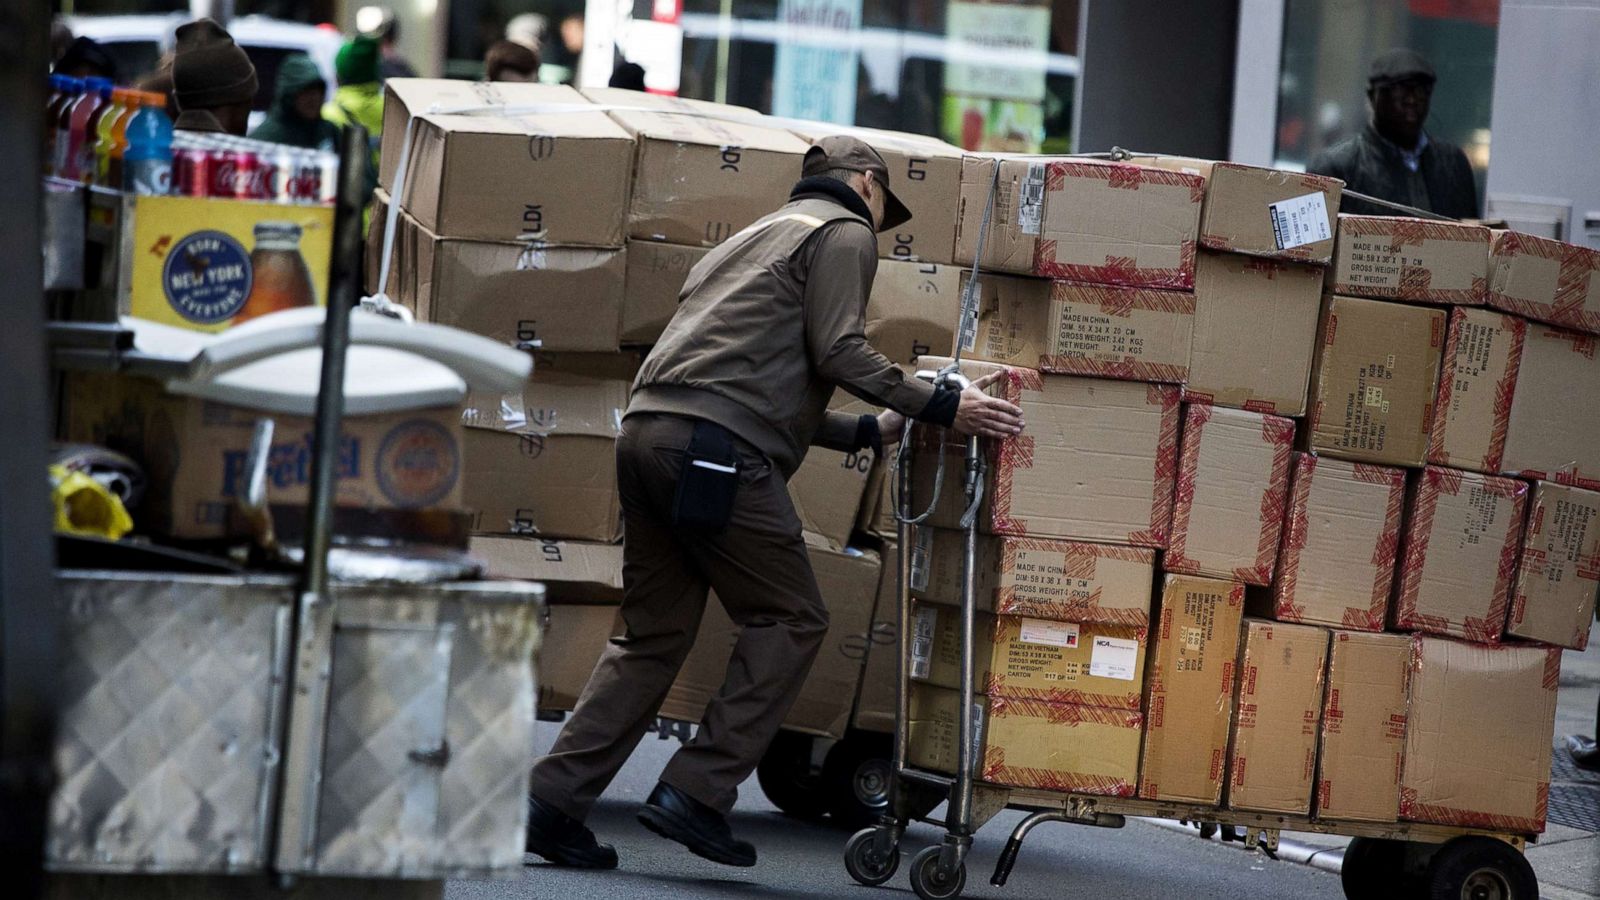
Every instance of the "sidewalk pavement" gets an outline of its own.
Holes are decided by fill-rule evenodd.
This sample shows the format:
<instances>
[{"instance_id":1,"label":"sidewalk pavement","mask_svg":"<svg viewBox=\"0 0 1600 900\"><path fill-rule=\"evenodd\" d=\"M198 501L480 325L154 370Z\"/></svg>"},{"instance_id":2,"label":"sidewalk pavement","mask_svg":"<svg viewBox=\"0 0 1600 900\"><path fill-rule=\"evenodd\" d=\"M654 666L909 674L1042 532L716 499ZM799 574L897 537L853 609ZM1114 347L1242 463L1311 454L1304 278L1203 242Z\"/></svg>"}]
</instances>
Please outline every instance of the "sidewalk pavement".
<instances>
[{"instance_id":1,"label":"sidewalk pavement","mask_svg":"<svg viewBox=\"0 0 1600 900\"><path fill-rule=\"evenodd\" d=\"M1600 834L1552 823L1536 843L1528 847L1526 854L1538 877L1541 897L1547 900L1592 900L1600 897ZM1567 733L1594 735L1597 700L1600 696L1600 629L1596 629L1586 652L1565 651L1559 689L1555 733L1558 743ZM1280 838L1279 858L1338 873L1349 838L1317 833L1284 832ZM1194 829L1170 823L1194 834ZM1565 753L1559 746L1554 752Z\"/></svg>"}]
</instances>

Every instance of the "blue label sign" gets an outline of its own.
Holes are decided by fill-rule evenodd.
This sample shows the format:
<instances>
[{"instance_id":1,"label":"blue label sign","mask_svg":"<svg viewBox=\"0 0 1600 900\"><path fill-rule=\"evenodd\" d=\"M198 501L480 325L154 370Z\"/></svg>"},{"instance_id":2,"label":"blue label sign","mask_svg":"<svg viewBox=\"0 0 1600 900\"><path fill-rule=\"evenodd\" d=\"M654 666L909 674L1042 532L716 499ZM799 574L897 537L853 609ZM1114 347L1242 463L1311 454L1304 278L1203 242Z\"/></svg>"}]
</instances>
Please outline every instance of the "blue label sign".
<instances>
[{"instance_id":1,"label":"blue label sign","mask_svg":"<svg viewBox=\"0 0 1600 900\"><path fill-rule=\"evenodd\" d=\"M241 243L224 232L207 230L192 233L180 239L168 254L163 265L163 290L172 309L185 319L200 324L214 324L229 320L243 308L250 294L253 282L253 272L249 255Z\"/></svg>"}]
</instances>

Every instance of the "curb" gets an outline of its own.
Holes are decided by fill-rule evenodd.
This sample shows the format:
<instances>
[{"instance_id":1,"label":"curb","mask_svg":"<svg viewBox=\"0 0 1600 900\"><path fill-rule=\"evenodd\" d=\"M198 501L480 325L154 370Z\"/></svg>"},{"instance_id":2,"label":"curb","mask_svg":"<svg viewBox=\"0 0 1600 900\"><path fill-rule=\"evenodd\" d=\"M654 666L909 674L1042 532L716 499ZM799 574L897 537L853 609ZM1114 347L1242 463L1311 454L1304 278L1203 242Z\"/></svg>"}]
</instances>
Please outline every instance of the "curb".
<instances>
[{"instance_id":1,"label":"curb","mask_svg":"<svg viewBox=\"0 0 1600 900\"><path fill-rule=\"evenodd\" d=\"M1336 875L1341 872L1344 853L1343 847L1322 847L1288 838L1280 838L1276 856L1279 860L1308 866ZM1175 820L1147 818L1142 820L1157 827L1199 838L1198 828ZM1235 847L1241 850L1247 849L1243 843L1215 841L1220 845Z\"/></svg>"}]
</instances>

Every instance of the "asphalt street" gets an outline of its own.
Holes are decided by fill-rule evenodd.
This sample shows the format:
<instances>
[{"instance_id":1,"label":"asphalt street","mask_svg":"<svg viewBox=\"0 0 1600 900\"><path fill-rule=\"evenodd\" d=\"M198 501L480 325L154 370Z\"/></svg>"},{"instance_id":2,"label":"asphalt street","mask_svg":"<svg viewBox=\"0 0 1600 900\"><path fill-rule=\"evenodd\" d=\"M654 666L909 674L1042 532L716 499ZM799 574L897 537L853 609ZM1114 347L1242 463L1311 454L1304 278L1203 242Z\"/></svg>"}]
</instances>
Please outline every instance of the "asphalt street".
<instances>
[{"instance_id":1,"label":"asphalt street","mask_svg":"<svg viewBox=\"0 0 1600 900\"><path fill-rule=\"evenodd\" d=\"M766 801L753 777L743 786L731 821L737 834L756 844L761 860L754 869L734 869L705 862L645 830L633 817L677 743L647 737L595 810L589 822L602 839L616 844L622 865L614 872L578 872L550 867L531 858L520 879L509 881L452 881L446 886L446 900L517 900L539 898L615 900L681 898L844 897L868 900L875 896L913 897L905 874L913 852L940 839L941 831L929 825L914 825L904 842L902 867L891 882L877 889L859 886L845 873L841 853L847 833L785 817ZM1102 898L1298 898L1342 898L1338 877L1305 866L1270 860L1260 854L1172 832L1135 820L1119 831L1056 824L1041 826L1030 835L1008 885L999 889L988 884L993 864L1020 813L1005 812L978 833L963 896L1039 900L1076 896ZM554 740L559 724L539 723L541 750Z\"/></svg>"}]
</instances>

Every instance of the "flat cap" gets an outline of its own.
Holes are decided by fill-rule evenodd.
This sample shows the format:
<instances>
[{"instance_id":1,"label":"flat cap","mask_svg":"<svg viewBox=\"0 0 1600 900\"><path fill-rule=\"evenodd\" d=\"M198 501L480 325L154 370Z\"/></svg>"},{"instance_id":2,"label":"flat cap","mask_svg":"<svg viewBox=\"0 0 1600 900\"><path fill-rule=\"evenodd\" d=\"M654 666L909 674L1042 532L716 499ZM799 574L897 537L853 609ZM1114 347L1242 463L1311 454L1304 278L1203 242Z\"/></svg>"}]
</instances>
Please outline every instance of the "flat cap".
<instances>
[{"instance_id":1,"label":"flat cap","mask_svg":"<svg viewBox=\"0 0 1600 900\"><path fill-rule=\"evenodd\" d=\"M1369 84L1389 84L1414 79L1422 79L1431 84L1436 80L1435 70L1429 60L1421 54L1408 48L1394 48L1383 53L1373 59L1369 65Z\"/></svg>"},{"instance_id":2,"label":"flat cap","mask_svg":"<svg viewBox=\"0 0 1600 900\"><path fill-rule=\"evenodd\" d=\"M884 217L878 231L886 231L909 221L912 214L892 191L887 165L880 154L863 140L841 134L819 139L805 154L802 170L803 177L819 175L831 169L845 169L858 172L871 172L885 193Z\"/></svg>"}]
</instances>

